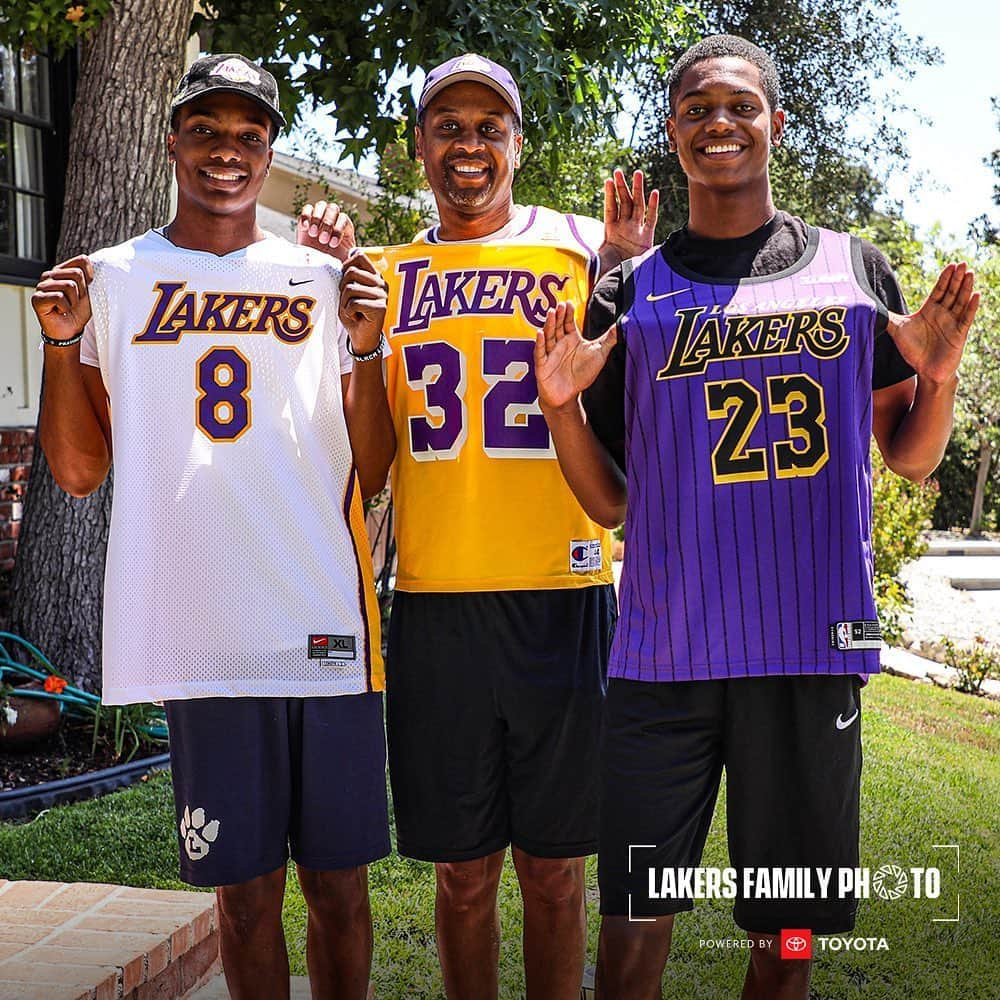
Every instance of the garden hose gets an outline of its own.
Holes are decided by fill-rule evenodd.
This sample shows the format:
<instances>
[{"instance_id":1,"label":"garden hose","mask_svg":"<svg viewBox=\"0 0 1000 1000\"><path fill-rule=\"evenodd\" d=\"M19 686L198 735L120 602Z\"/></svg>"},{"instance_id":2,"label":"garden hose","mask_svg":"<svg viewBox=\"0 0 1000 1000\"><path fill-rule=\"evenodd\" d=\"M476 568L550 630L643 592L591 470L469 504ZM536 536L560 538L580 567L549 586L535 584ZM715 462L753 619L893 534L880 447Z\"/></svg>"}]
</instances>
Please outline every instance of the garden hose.
<instances>
[{"instance_id":1,"label":"garden hose","mask_svg":"<svg viewBox=\"0 0 1000 1000\"><path fill-rule=\"evenodd\" d=\"M60 710L74 717L85 718L99 714L102 704L99 697L68 683L60 692L18 687L13 687L12 683L24 683L23 679L44 683L50 677L62 678L49 659L35 646L26 640L12 633L0 631L0 686L7 685L9 695L55 700L60 704ZM135 729L153 740L166 741L168 736L164 709L157 706L150 706L148 713L149 723L135 725ZM11 655L6 643L13 643L23 648L44 670L18 662Z\"/></svg>"}]
</instances>

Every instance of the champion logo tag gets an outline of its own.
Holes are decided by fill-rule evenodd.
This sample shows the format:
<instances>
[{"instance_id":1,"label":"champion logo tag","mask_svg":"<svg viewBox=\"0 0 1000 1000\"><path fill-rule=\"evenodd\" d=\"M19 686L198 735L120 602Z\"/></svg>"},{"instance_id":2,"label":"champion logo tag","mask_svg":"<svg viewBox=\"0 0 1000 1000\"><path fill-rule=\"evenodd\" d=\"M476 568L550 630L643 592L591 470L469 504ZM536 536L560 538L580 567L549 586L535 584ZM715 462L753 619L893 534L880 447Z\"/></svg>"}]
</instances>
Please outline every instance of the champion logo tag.
<instances>
[{"instance_id":1,"label":"champion logo tag","mask_svg":"<svg viewBox=\"0 0 1000 1000\"><path fill-rule=\"evenodd\" d=\"M356 648L356 637L352 635L312 634L308 637L307 649L308 659L324 659L355 660L357 655Z\"/></svg>"},{"instance_id":2,"label":"champion logo tag","mask_svg":"<svg viewBox=\"0 0 1000 1000\"><path fill-rule=\"evenodd\" d=\"M570 572L581 574L601 571L602 565L602 551L600 539L588 539L570 541L569 554Z\"/></svg>"}]
</instances>

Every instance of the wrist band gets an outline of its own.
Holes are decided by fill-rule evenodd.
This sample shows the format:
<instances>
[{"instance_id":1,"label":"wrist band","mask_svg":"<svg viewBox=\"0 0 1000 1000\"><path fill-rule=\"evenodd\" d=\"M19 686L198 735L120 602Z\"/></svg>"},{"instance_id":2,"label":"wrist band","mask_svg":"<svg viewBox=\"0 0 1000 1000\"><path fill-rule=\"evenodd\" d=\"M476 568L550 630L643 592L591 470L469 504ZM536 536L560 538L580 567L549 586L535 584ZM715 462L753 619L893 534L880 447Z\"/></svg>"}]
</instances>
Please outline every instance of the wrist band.
<instances>
[{"instance_id":1,"label":"wrist band","mask_svg":"<svg viewBox=\"0 0 1000 1000\"><path fill-rule=\"evenodd\" d=\"M57 347L66 347L71 346L80 342L85 334L82 330L72 338L64 340L50 337L43 332L40 334L42 342L48 346Z\"/></svg>"},{"instance_id":2,"label":"wrist band","mask_svg":"<svg viewBox=\"0 0 1000 1000\"><path fill-rule=\"evenodd\" d=\"M380 333L379 341L374 349L370 352L363 354L356 354L349 337L347 343L347 352L355 362L365 362L381 357L385 342L384 334Z\"/></svg>"}]
</instances>

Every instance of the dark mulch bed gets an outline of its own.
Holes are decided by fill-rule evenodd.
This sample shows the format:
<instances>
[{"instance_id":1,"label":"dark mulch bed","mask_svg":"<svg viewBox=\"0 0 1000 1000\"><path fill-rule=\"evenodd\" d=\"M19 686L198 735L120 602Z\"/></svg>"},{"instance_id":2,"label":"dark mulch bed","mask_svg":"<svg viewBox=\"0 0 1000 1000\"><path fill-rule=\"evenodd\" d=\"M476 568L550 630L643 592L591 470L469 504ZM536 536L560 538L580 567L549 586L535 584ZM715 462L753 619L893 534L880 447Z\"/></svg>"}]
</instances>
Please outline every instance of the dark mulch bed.
<instances>
[{"instance_id":1,"label":"dark mulch bed","mask_svg":"<svg viewBox=\"0 0 1000 1000\"><path fill-rule=\"evenodd\" d=\"M116 757L113 744L100 740L96 748L92 748L93 724L85 720L64 717L61 727L54 736L45 741L23 749L0 749L0 792L27 787L104 769L125 762L132 751L132 743L127 744L121 757ZM131 759L142 759L164 753L167 747L147 744L139 747Z\"/></svg>"}]
</instances>

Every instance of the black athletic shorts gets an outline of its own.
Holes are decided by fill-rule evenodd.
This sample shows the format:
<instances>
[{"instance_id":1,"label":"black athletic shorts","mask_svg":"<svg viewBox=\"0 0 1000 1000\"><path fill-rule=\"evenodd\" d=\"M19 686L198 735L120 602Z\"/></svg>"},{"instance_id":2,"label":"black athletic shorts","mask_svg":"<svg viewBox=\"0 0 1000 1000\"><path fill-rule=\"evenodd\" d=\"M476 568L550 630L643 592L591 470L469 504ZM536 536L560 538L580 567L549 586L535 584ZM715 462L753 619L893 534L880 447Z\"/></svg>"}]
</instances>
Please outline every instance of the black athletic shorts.
<instances>
[{"instance_id":1,"label":"black athletic shorts","mask_svg":"<svg viewBox=\"0 0 1000 1000\"><path fill-rule=\"evenodd\" d=\"M289 855L305 869L328 870L357 867L386 856L390 850L385 772L386 761L381 692L342 696L301 698L229 697L166 701L182 880L196 886L218 886L244 882L286 865Z\"/></svg>"},{"instance_id":2,"label":"black athletic shorts","mask_svg":"<svg viewBox=\"0 0 1000 1000\"><path fill-rule=\"evenodd\" d=\"M447 594L395 593L388 636L387 679L387 724L390 774L399 853L426 861L453 862L483 857L512 844L535 857L580 857L597 851L598 753L609 646L618 608L611 585L578 589Z\"/></svg>"},{"instance_id":3,"label":"black athletic shorts","mask_svg":"<svg viewBox=\"0 0 1000 1000\"><path fill-rule=\"evenodd\" d=\"M746 931L777 934L784 928L809 928L818 933L845 933L854 928L857 898L837 899L835 874L828 899L768 899L744 898L744 871L796 867L856 868L859 863L859 794L862 759L859 679L856 675L772 677L661 683L611 679L606 704L599 863L601 913L635 917L665 915L693 908L692 898L673 898L662 871L699 868L723 772L726 768L726 811L730 863L735 872L734 921Z\"/></svg>"}]
</instances>

